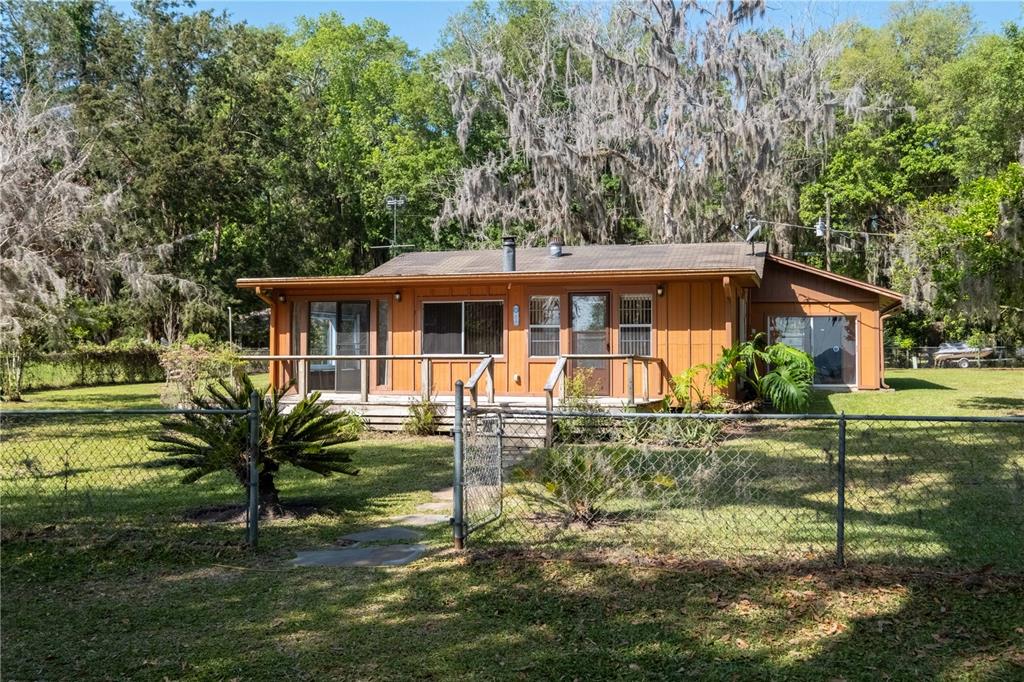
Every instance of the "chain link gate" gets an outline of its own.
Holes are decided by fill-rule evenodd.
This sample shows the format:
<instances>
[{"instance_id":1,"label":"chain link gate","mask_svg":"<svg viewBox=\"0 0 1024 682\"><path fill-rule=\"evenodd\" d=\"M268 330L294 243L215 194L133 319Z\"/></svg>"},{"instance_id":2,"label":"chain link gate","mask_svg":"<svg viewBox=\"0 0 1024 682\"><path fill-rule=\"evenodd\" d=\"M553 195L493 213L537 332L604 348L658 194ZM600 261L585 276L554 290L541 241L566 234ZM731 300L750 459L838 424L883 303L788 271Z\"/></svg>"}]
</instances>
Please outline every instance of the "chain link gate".
<instances>
[{"instance_id":1,"label":"chain link gate","mask_svg":"<svg viewBox=\"0 0 1024 682\"><path fill-rule=\"evenodd\" d=\"M464 442L463 471L462 483L463 495L464 534L468 535L501 517L502 510L503 486L502 460L503 440L503 422L500 414L477 414L473 413L466 422L467 433Z\"/></svg>"}]
</instances>

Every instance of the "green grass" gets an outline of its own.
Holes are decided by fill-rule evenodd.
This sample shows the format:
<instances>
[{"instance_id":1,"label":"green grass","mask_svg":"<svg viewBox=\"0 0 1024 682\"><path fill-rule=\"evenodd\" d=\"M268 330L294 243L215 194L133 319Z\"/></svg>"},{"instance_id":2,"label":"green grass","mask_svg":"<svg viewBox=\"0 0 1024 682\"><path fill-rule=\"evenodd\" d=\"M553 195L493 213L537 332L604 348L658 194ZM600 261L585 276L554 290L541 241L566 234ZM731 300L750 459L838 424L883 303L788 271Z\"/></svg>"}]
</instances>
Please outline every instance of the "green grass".
<instances>
[{"instance_id":1,"label":"green grass","mask_svg":"<svg viewBox=\"0 0 1024 682\"><path fill-rule=\"evenodd\" d=\"M466 679L694 679L733 680L1020 679L1024 674L1024 580L979 574L950 574L861 567L839 573L816 562L782 570L649 561L622 551L597 564L522 556L460 555L448 549L448 529L439 525L426 538L436 553L408 567L392 569L290 569L286 562L296 548L323 547L351 530L385 523L389 515L410 513L436 489L450 485L451 440L444 438L368 438L352 446L360 476L321 478L305 472L284 472L280 485L285 501L309 501L321 511L305 518L273 521L263 527L261 551L255 555L240 545L242 524L201 524L184 520L182 509L240 499L240 493L228 479L182 487L170 480L123 485L70 521L40 517L28 524L12 525L10 513L29 500L4 497L0 647L4 679ZM948 388L907 384L893 394L834 394L821 397L833 410L999 414L1018 408L991 399L1019 400L1022 374L990 370L890 372L890 382L920 380ZM958 504L931 520L908 511L918 501L885 504L850 493L867 529L910 538L932 528L922 545L949 551L951 543L972 541L970 534L953 535L942 523L987 504L977 495L947 498ZM853 480L850 485L905 487L908 460L886 454L927 449L924 434L904 430L894 443L890 435L859 431L874 478ZM23 407L157 407L158 385L89 388L31 394ZM103 431L94 425L76 431L79 450L99 457L146 456L123 430ZM813 501L825 482L792 480L782 468L763 491L782 512L791 514L793 495ZM946 471L913 471L939 499L957 487ZM792 431L787 438L802 440L799 452L819 451L821 434ZM965 462L993 456L989 443L963 449ZM889 405L884 409L848 406L870 398ZM988 506L1013 511L1012 503L988 498ZM1000 540L976 528L986 547ZM66 478L97 476L102 472L82 472ZM111 503L125 512L111 516Z\"/></svg>"},{"instance_id":2,"label":"green grass","mask_svg":"<svg viewBox=\"0 0 1024 682\"><path fill-rule=\"evenodd\" d=\"M889 415L942 415L946 416L969 415L995 416L1004 415L1024 415L1024 369L894 369L886 371L886 382L894 390L839 393L816 392L808 411L814 413L884 414Z\"/></svg>"}]
</instances>

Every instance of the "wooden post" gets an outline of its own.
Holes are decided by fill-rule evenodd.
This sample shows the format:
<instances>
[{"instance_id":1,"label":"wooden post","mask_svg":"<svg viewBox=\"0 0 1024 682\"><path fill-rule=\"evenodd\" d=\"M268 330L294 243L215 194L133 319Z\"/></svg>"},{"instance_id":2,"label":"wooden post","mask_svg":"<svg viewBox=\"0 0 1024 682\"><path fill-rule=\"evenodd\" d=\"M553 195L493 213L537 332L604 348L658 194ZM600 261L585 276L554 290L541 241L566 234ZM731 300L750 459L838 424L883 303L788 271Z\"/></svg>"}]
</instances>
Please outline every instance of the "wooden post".
<instances>
[{"instance_id":1,"label":"wooden post","mask_svg":"<svg viewBox=\"0 0 1024 682\"><path fill-rule=\"evenodd\" d=\"M360 365L360 396L361 402L366 403L368 402L369 392L369 361L364 357L359 359Z\"/></svg>"},{"instance_id":2,"label":"wooden post","mask_svg":"<svg viewBox=\"0 0 1024 682\"><path fill-rule=\"evenodd\" d=\"M649 374L649 361L645 360L643 363L642 374L642 389L643 399L645 403L650 401Z\"/></svg>"},{"instance_id":3,"label":"wooden post","mask_svg":"<svg viewBox=\"0 0 1024 682\"><path fill-rule=\"evenodd\" d=\"M298 367L298 390L300 399L306 397L308 393L308 361L305 359L299 359L297 363Z\"/></svg>"},{"instance_id":4,"label":"wooden post","mask_svg":"<svg viewBox=\"0 0 1024 682\"><path fill-rule=\"evenodd\" d=\"M489 403L493 405L495 401L495 394L494 363L493 358L489 363L487 368L488 382L487 396Z\"/></svg>"},{"instance_id":5,"label":"wooden post","mask_svg":"<svg viewBox=\"0 0 1024 682\"><path fill-rule=\"evenodd\" d=\"M553 441L553 390L546 390L546 409L545 432L545 444L548 448L552 447Z\"/></svg>"},{"instance_id":6,"label":"wooden post","mask_svg":"<svg viewBox=\"0 0 1024 682\"><path fill-rule=\"evenodd\" d=\"M627 383L627 404L631 406L635 405L635 394L634 361L634 356L630 355L627 361L627 375L626 379Z\"/></svg>"},{"instance_id":7,"label":"wooden post","mask_svg":"<svg viewBox=\"0 0 1024 682\"><path fill-rule=\"evenodd\" d=\"M421 358L421 394L424 399L429 399L431 392L431 370L429 358L423 357L425 358Z\"/></svg>"}]
</instances>

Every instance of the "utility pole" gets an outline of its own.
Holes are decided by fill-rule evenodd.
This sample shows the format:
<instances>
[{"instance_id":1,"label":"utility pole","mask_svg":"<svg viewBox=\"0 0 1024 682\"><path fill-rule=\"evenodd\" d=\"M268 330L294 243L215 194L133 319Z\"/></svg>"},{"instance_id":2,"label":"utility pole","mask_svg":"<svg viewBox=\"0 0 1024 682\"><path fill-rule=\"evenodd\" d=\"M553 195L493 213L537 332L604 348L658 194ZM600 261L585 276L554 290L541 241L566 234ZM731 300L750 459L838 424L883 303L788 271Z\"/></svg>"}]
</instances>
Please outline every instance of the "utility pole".
<instances>
[{"instance_id":1,"label":"utility pole","mask_svg":"<svg viewBox=\"0 0 1024 682\"><path fill-rule=\"evenodd\" d=\"M831 223L831 207L830 196L826 192L825 197L825 233L824 237L825 243L825 268L827 271L831 271L831 237L830 233Z\"/></svg>"},{"instance_id":2,"label":"utility pole","mask_svg":"<svg viewBox=\"0 0 1024 682\"><path fill-rule=\"evenodd\" d=\"M393 236L391 242L391 247L393 248L398 245L397 234L397 213L399 208L405 205L406 201L405 195L400 195L398 196L388 196L386 199L386 205L392 210L393 216Z\"/></svg>"}]
</instances>

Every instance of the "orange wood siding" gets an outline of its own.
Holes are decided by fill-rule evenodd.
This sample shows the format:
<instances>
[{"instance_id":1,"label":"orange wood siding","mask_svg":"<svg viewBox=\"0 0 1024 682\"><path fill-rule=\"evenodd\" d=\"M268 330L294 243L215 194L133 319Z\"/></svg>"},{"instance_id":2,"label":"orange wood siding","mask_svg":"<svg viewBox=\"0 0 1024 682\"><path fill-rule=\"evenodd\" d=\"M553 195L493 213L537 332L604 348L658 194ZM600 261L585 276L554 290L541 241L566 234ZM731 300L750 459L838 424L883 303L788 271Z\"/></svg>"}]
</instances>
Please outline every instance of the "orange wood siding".
<instances>
[{"instance_id":1,"label":"orange wood siding","mask_svg":"<svg viewBox=\"0 0 1024 682\"><path fill-rule=\"evenodd\" d=\"M775 316L790 316L839 315L855 317L857 328L857 389L880 389L883 380L881 362L882 330L879 310L880 306L878 294L769 261L766 265L763 285L752 291L749 324L750 334L767 331L769 318Z\"/></svg>"},{"instance_id":2,"label":"orange wood siding","mask_svg":"<svg viewBox=\"0 0 1024 682\"><path fill-rule=\"evenodd\" d=\"M715 360L722 346L730 345L735 326L735 315L729 297L733 283L727 286L722 279L666 281L658 278L614 286L605 281L577 276L541 284L426 286L391 288L346 286L340 291L307 291L299 287L274 293L285 296L286 303L274 303L271 316L271 353L284 354L292 352L290 311L292 303L302 319L297 321L300 334L295 347L305 353L308 348L308 303L317 301L389 299L391 319L390 353L415 355L421 351L422 304L427 301L462 300L501 300L504 305L504 355L495 358L495 392L500 395L542 395L544 386L555 363L555 358L529 356L529 299L538 294L559 296L561 320L560 347L562 355L570 353L569 293L609 293L610 311L609 348L612 353L618 352L618 317L619 297L624 294L648 294L653 299L651 353L661 361L649 365L649 390L652 401L661 398L668 390L670 377L694 365ZM467 380L476 367L475 360L432 360L431 393L451 394L456 380ZM370 386L374 393L418 394L422 391L420 364L416 360L391 361L391 386ZM611 363L611 395L626 397L628 360L616 360ZM638 399L642 396L643 364L634 363L634 392ZM288 371L282 362L274 382L288 381ZM376 349L375 324L371 324L371 352ZM519 305L519 325L513 325L513 307ZM659 283L665 288L660 298L656 292Z\"/></svg>"}]
</instances>

